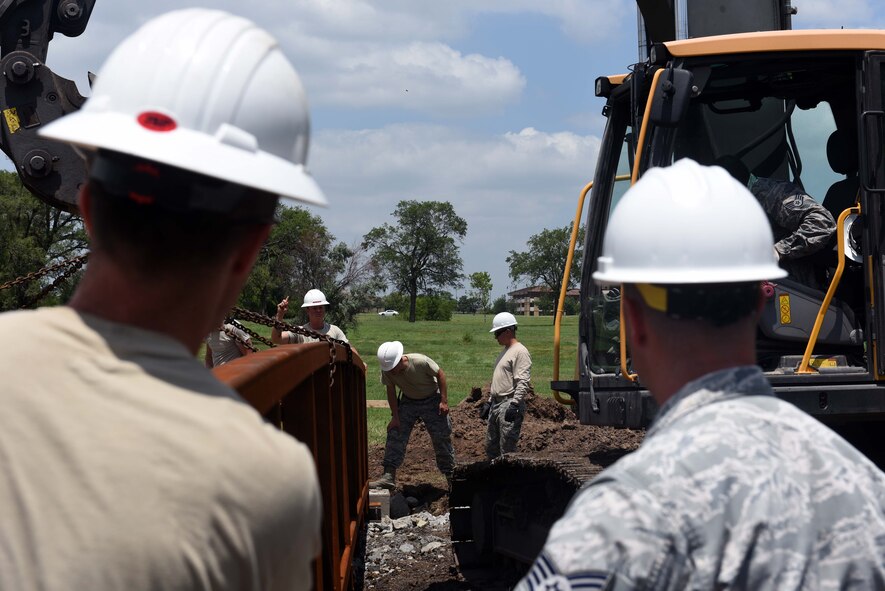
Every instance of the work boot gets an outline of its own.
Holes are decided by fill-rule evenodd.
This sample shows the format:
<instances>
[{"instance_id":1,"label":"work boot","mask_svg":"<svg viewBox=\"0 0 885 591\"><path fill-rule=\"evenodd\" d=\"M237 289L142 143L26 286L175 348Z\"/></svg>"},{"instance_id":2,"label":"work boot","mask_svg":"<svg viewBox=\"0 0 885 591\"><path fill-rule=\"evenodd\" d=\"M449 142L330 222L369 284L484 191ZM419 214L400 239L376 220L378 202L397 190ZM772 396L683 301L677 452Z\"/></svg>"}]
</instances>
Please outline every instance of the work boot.
<instances>
[{"instance_id":1,"label":"work boot","mask_svg":"<svg viewBox=\"0 0 885 591\"><path fill-rule=\"evenodd\" d=\"M370 481L369 486L376 489L380 488L390 490L394 490L396 485L395 480L395 476L396 472L395 469L386 469L382 476L376 480Z\"/></svg>"}]
</instances>

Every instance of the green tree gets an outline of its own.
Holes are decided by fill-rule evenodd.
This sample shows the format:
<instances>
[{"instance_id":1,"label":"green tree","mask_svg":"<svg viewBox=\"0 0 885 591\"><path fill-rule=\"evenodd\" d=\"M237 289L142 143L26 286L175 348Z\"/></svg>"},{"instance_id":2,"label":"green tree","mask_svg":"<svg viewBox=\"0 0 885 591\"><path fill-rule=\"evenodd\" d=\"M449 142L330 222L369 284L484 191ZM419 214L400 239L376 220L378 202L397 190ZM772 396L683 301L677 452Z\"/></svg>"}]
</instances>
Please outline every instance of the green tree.
<instances>
[{"instance_id":1,"label":"green tree","mask_svg":"<svg viewBox=\"0 0 885 591\"><path fill-rule=\"evenodd\" d=\"M65 212L42 202L25 189L16 174L11 172L0 172L0 268L0 285L45 267L84 253L88 246L88 240L79 216ZM8 288L0 292L0 309L6 310L39 304L50 304L63 303L70 297L80 275L79 271L61 283L40 301L34 301L41 291L59 277L63 269L39 279Z\"/></svg>"},{"instance_id":2,"label":"green tree","mask_svg":"<svg viewBox=\"0 0 885 591\"><path fill-rule=\"evenodd\" d=\"M475 314L481 307L480 302L472 295L462 295L458 300L456 306L456 311L460 313L465 313Z\"/></svg>"},{"instance_id":3,"label":"green tree","mask_svg":"<svg viewBox=\"0 0 885 591\"><path fill-rule=\"evenodd\" d=\"M510 251L506 260L510 268L510 277L515 282L526 281L532 284L542 284L550 288L554 301L558 301L567 257L572 226L571 224L562 228L545 229L529 238L526 251L522 252ZM584 229L580 227L578 233L570 275L569 288L580 278Z\"/></svg>"},{"instance_id":4,"label":"green tree","mask_svg":"<svg viewBox=\"0 0 885 591\"><path fill-rule=\"evenodd\" d=\"M469 277L470 285L473 291L474 297L478 300L480 309L484 312L488 312L490 307L490 296L492 288L492 282L489 272L474 272Z\"/></svg>"},{"instance_id":5,"label":"green tree","mask_svg":"<svg viewBox=\"0 0 885 591\"><path fill-rule=\"evenodd\" d=\"M329 233L321 218L300 207L280 207L278 220L260 254L239 300L242 307L273 315L278 302L288 296L293 304L289 311L297 316L295 322L305 322L299 315L301 298L306 291L314 287L323 291L330 303L326 319L345 330L355 324L357 312L369 304L381 287L381 280L371 259L360 245L350 247L343 243L335 243L334 236Z\"/></svg>"},{"instance_id":6,"label":"green tree","mask_svg":"<svg viewBox=\"0 0 885 591\"><path fill-rule=\"evenodd\" d=\"M462 278L462 264L458 243L466 236L467 222L456 214L450 202L401 200L392 215L397 219L395 224L386 224L372 229L364 236L363 245L373 251L374 259L384 271L395 289L409 295L409 321L414 322L416 318L416 301L419 291L426 292L436 287L457 286Z\"/></svg>"},{"instance_id":7,"label":"green tree","mask_svg":"<svg viewBox=\"0 0 885 591\"><path fill-rule=\"evenodd\" d=\"M408 295L400 292L393 292L384 297L384 301L383 306L385 310L395 310L401 313L405 311L409 304L409 300Z\"/></svg>"},{"instance_id":8,"label":"green tree","mask_svg":"<svg viewBox=\"0 0 885 591\"><path fill-rule=\"evenodd\" d=\"M416 300L416 316L418 320L435 321L450 321L456 302L450 297L448 297L444 294L420 295Z\"/></svg>"}]
</instances>

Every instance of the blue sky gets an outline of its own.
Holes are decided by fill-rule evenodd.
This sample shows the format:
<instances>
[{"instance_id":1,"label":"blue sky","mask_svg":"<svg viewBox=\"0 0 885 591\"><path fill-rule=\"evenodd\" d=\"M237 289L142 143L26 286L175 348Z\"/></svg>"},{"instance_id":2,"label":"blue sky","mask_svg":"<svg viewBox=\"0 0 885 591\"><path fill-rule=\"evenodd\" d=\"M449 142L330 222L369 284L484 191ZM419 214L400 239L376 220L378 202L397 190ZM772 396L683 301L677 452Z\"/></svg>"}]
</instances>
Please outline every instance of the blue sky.
<instances>
[{"instance_id":1,"label":"blue sky","mask_svg":"<svg viewBox=\"0 0 885 591\"><path fill-rule=\"evenodd\" d=\"M74 80L86 95L86 70L96 71L115 44L149 18L178 7L209 5L248 17L274 33L303 78L311 105L313 132L308 165L329 199L329 208L313 208L337 238L351 244L373 227L386 222L399 199L448 200L468 223L468 235L461 248L465 274L486 270L493 276L494 296L522 286L511 284L505 259L509 250L523 250L528 237L544 229L564 226L573 219L578 193L591 176L604 123L601 100L592 96L593 81L598 75L624 72L637 58L635 3L625 0L449 0L443 3L409 0L271 0L195 2L166 0L98 0L86 34L74 39L59 37L49 46L48 65L58 73ZM885 5L879 0L795 0L794 28L885 28Z\"/></svg>"}]
</instances>

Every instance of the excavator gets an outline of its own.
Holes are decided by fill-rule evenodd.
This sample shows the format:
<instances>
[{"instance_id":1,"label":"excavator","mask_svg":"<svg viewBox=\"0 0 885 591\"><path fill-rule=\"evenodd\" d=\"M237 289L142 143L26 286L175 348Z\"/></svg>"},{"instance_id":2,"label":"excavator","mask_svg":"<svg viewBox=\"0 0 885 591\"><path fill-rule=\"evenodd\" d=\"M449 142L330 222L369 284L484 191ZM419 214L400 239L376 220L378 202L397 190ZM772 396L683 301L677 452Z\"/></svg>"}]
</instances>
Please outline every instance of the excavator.
<instances>
[{"instance_id":1,"label":"excavator","mask_svg":"<svg viewBox=\"0 0 885 591\"><path fill-rule=\"evenodd\" d=\"M13 163L25 187L44 202L68 212L75 213L78 190L86 176L85 159L68 145L44 139L36 135L41 126L80 108L85 101L73 81L57 76L45 63L49 44L56 32L73 38L84 33L96 0L1 0L0 5L0 69L3 75L0 79L0 147Z\"/></svg>"},{"instance_id":2,"label":"excavator","mask_svg":"<svg viewBox=\"0 0 885 591\"><path fill-rule=\"evenodd\" d=\"M885 219L881 200L885 191L885 30L791 30L795 10L787 0L637 0L640 17L640 60L628 68L628 74L601 76L594 83L606 122L593 177L580 194L571 243L573 253L578 226L585 224L578 338L574 378L559 379L559 328L569 276L565 275L557 312L552 389L557 400L572 409L582 424L644 429L655 418L656 405L632 366L625 335L619 287L597 285L592 278L611 211L627 188L652 167L665 167L684 157L712 166L727 158L738 161L752 176L794 183L828 210L837 224L828 245L801 262L808 272L764 284L765 304L757 329L757 360L778 395L832 426L882 467L885 460L879 440L885 415L885 295ZM506 565L510 572L522 573L543 545L548 530L580 486L606 465L575 450L575 457L538 461L518 453L456 472L450 499L452 536L456 556L465 571Z\"/></svg>"}]
</instances>

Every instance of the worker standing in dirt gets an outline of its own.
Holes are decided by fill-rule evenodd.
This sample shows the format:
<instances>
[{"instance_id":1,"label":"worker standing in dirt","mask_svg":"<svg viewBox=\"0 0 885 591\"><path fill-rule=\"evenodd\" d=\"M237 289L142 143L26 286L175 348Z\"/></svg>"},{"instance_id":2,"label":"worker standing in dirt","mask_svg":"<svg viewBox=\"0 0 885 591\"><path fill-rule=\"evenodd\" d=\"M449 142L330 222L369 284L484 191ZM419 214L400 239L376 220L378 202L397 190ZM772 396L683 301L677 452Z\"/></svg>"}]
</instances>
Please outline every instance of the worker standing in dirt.
<instances>
[{"instance_id":1,"label":"worker standing in dirt","mask_svg":"<svg viewBox=\"0 0 885 591\"><path fill-rule=\"evenodd\" d=\"M0 589L84 590L159 589L312 589L312 561L320 550L321 495L309 448L269 424L233 390L220 382L195 357L202 341L232 307L270 230L280 198L324 204L322 193L304 169L310 120L301 80L272 37L250 21L217 10L185 9L155 17L121 43L107 59L83 108L42 128L44 137L73 144L88 155L88 177L79 195L79 208L91 245L90 261L69 305L2 314L0 325L6 338L1 355L3 426L0 430L0 515Z\"/></svg>"},{"instance_id":2,"label":"worker standing in dirt","mask_svg":"<svg viewBox=\"0 0 885 591\"><path fill-rule=\"evenodd\" d=\"M760 282L781 278L787 273L777 265L772 234L764 212L748 190L719 167L704 167L685 159L669 167L650 169L626 194L613 211L594 278L602 284L623 284L625 328L635 371L660 408L639 449L616 462L582 489L550 532L541 554L517 590L587 588L624 589L881 589L885 571L885 473L833 431L775 395L755 360L756 323L764 300Z\"/></svg>"},{"instance_id":3,"label":"worker standing in dirt","mask_svg":"<svg viewBox=\"0 0 885 591\"><path fill-rule=\"evenodd\" d=\"M479 416L483 419L488 419L486 447L487 458L492 459L502 454L515 451L517 446L525 413L525 397L531 388L531 356L526 347L516 338L517 322L512 313L503 312L496 315L493 319L491 332L499 344L504 347L496 362L491 384L489 400L482 405Z\"/></svg>"},{"instance_id":4,"label":"worker standing in dirt","mask_svg":"<svg viewBox=\"0 0 885 591\"><path fill-rule=\"evenodd\" d=\"M384 342L379 348L377 354L381 368L381 381L386 387L391 416L387 431L382 477L370 483L373 488L395 489L396 483L396 472L404 459L407 445L413 428L418 419L422 421L430 436L434 450L437 467L450 485L455 462L453 445L451 439L452 430L448 403L446 375L433 359L425 355L414 353L404 354L403 344L398 341ZM397 387L402 394L397 397Z\"/></svg>"},{"instance_id":5,"label":"worker standing in dirt","mask_svg":"<svg viewBox=\"0 0 885 591\"><path fill-rule=\"evenodd\" d=\"M318 289L312 289L305 293L301 308L306 310L309 322L305 324L302 327L344 342L348 342L346 335L340 328L325 321L326 307L329 303L323 292ZM271 333L271 339L273 343L278 344L306 343L319 342L318 338L287 331L281 331L278 327L273 327ZM282 322L288 310L289 300L286 296L277 306L276 319Z\"/></svg>"},{"instance_id":6,"label":"worker standing in dirt","mask_svg":"<svg viewBox=\"0 0 885 591\"><path fill-rule=\"evenodd\" d=\"M217 367L236 359L253 353L251 346L251 338L247 333L230 323L224 323L208 335L205 340L206 348L204 362L207 368Z\"/></svg>"}]
</instances>

